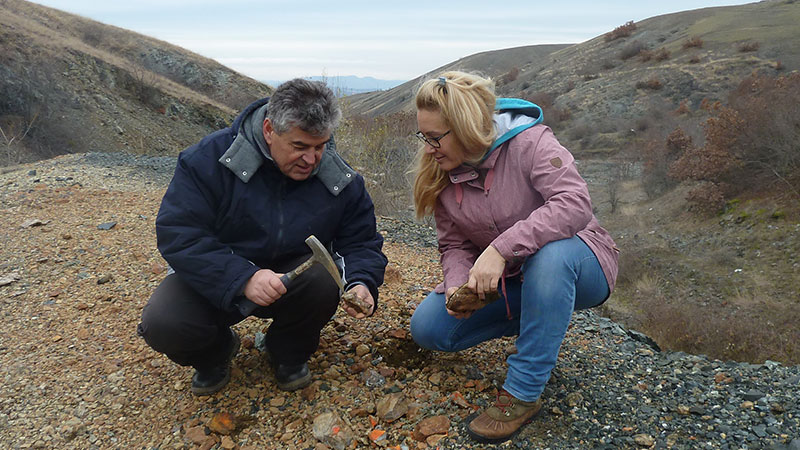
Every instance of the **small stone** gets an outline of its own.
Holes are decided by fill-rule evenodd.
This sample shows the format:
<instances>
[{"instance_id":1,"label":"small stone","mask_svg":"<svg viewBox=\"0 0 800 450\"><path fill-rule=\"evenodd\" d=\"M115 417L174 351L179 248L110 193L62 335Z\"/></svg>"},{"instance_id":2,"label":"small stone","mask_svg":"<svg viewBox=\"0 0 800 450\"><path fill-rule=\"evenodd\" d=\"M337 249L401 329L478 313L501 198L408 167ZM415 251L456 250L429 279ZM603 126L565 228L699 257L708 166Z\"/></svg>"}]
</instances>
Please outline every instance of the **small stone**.
<instances>
[{"instance_id":1,"label":"small stone","mask_svg":"<svg viewBox=\"0 0 800 450\"><path fill-rule=\"evenodd\" d=\"M638 434L634 436L634 442L638 445L642 447L650 447L655 444L655 440L652 436L645 434Z\"/></svg>"},{"instance_id":2,"label":"small stone","mask_svg":"<svg viewBox=\"0 0 800 450\"><path fill-rule=\"evenodd\" d=\"M319 389L319 383L313 383L302 389L301 394L302 399L308 402L314 399Z\"/></svg>"},{"instance_id":3,"label":"small stone","mask_svg":"<svg viewBox=\"0 0 800 450\"><path fill-rule=\"evenodd\" d=\"M369 436L370 441L374 443L377 443L381 441L386 439L386 431L384 430L377 429L370 431Z\"/></svg>"},{"instance_id":4,"label":"small stone","mask_svg":"<svg viewBox=\"0 0 800 450\"><path fill-rule=\"evenodd\" d=\"M199 445L205 441L208 436L206 435L204 426L196 426L187 429L185 433L185 437L194 443Z\"/></svg>"},{"instance_id":5,"label":"small stone","mask_svg":"<svg viewBox=\"0 0 800 450\"><path fill-rule=\"evenodd\" d=\"M280 397L276 397L270 400L269 404L273 407L280 407L285 405L286 403L286 398L282 396Z\"/></svg>"},{"instance_id":6,"label":"small stone","mask_svg":"<svg viewBox=\"0 0 800 450\"><path fill-rule=\"evenodd\" d=\"M97 226L97 229L102 230L109 230L115 227L117 223L112 221L113 222L108 222L102 223Z\"/></svg>"},{"instance_id":7,"label":"small stone","mask_svg":"<svg viewBox=\"0 0 800 450\"><path fill-rule=\"evenodd\" d=\"M103 275L97 279L97 284L99 285L107 283L113 280L113 276L109 274L105 274L107 275Z\"/></svg>"},{"instance_id":8,"label":"small stone","mask_svg":"<svg viewBox=\"0 0 800 450\"><path fill-rule=\"evenodd\" d=\"M435 416L424 419L418 423L411 436L416 440L421 442L426 441L427 438L432 435L445 435L448 433L451 423L449 417L443 415Z\"/></svg>"},{"instance_id":9,"label":"small stone","mask_svg":"<svg viewBox=\"0 0 800 450\"><path fill-rule=\"evenodd\" d=\"M356 348L356 355L360 357L365 355L369 353L370 351L370 347L364 344L359 344Z\"/></svg>"},{"instance_id":10,"label":"small stone","mask_svg":"<svg viewBox=\"0 0 800 450\"><path fill-rule=\"evenodd\" d=\"M220 445L223 449L230 450L234 449L236 447L236 443L228 436L224 436L221 441Z\"/></svg>"},{"instance_id":11,"label":"small stone","mask_svg":"<svg viewBox=\"0 0 800 450\"><path fill-rule=\"evenodd\" d=\"M583 403L584 399L581 393L577 392L573 392L569 394L568 394L566 398L567 405L571 407L575 407L580 405Z\"/></svg>"},{"instance_id":12,"label":"small stone","mask_svg":"<svg viewBox=\"0 0 800 450\"><path fill-rule=\"evenodd\" d=\"M744 393L740 396L745 400L752 401L754 402L764 397L765 395L767 395L760 391L755 389L752 389Z\"/></svg>"},{"instance_id":13,"label":"small stone","mask_svg":"<svg viewBox=\"0 0 800 450\"><path fill-rule=\"evenodd\" d=\"M778 403L773 403L770 405L770 409L773 413L777 414L781 414L785 412L786 410L784 406L782 404Z\"/></svg>"},{"instance_id":14,"label":"small stone","mask_svg":"<svg viewBox=\"0 0 800 450\"><path fill-rule=\"evenodd\" d=\"M339 450L343 450L349 447L354 439L353 433L343 420L334 411L329 411L319 415L313 420L312 427L312 434L316 439L334 449Z\"/></svg>"},{"instance_id":15,"label":"small stone","mask_svg":"<svg viewBox=\"0 0 800 450\"><path fill-rule=\"evenodd\" d=\"M740 408L743 409L753 409L754 405L755 404L751 401L745 401L740 404Z\"/></svg>"},{"instance_id":16,"label":"small stone","mask_svg":"<svg viewBox=\"0 0 800 450\"><path fill-rule=\"evenodd\" d=\"M228 435L232 433L236 428L235 417L231 414L226 412L222 412L215 415L209 422L207 426L210 430L216 433L224 435Z\"/></svg>"},{"instance_id":17,"label":"small stone","mask_svg":"<svg viewBox=\"0 0 800 450\"><path fill-rule=\"evenodd\" d=\"M29 219L21 224L22 229L23 228L27 228L39 226L44 225L50 221L46 222L45 222L39 219Z\"/></svg>"},{"instance_id":18,"label":"small stone","mask_svg":"<svg viewBox=\"0 0 800 450\"><path fill-rule=\"evenodd\" d=\"M408 409L408 403L401 392L395 393L389 394L380 399L377 404L377 413L378 417L387 422L392 422L407 413Z\"/></svg>"}]
</instances>

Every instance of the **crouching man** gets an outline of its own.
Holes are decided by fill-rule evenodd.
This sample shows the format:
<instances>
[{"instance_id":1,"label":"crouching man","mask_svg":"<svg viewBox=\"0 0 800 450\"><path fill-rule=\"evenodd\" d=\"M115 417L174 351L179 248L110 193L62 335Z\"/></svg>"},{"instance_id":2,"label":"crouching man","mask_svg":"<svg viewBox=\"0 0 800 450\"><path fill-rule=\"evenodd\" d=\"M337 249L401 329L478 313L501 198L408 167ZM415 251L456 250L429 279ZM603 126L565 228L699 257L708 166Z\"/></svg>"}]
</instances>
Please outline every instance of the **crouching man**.
<instances>
[{"instance_id":1,"label":"crouching man","mask_svg":"<svg viewBox=\"0 0 800 450\"><path fill-rule=\"evenodd\" d=\"M280 390L297 390L312 382L307 362L318 347L321 329L334 315L342 293L331 275L316 263L286 286L279 278L312 255L304 239L313 234L333 253L346 290L369 306L364 313L344 305L347 313L360 319L374 313L387 260L382 251L383 237L377 232L372 200L366 191L364 180L336 152L332 133L341 116L334 94L322 83L296 79L282 84L271 97L250 104L229 127L212 133L179 155L175 174L163 198L156 221L157 247L172 269L145 305L137 331L151 347L181 365L195 368L190 390L197 395L208 395L219 391L230 381L230 365L239 348L240 339L231 327L250 315L272 319L265 340L268 360Z\"/></svg>"}]
</instances>

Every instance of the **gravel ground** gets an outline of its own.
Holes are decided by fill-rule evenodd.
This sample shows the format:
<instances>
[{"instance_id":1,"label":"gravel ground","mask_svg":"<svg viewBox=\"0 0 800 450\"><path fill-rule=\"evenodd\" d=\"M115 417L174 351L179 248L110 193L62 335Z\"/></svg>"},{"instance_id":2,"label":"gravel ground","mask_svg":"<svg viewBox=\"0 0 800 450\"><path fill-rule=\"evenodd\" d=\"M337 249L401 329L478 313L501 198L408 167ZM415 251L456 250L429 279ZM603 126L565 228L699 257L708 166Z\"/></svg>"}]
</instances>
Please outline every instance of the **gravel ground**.
<instances>
[{"instance_id":1,"label":"gravel ground","mask_svg":"<svg viewBox=\"0 0 800 450\"><path fill-rule=\"evenodd\" d=\"M411 312L440 278L433 230L428 226L382 217L378 223L385 236L390 265L379 311L371 319L358 321L340 311L323 331L322 345L310 362L315 382L302 392L286 393L277 390L258 347L268 322L250 318L235 327L243 338L243 348L234 360L231 385L215 396L195 397L188 391L191 369L179 367L147 347L134 331L143 305L165 274L165 265L155 248L154 217L174 166L174 158L151 158L117 154L94 153L68 156L3 170L0 176L0 233L3 243L0 265L0 307L6 322L0 332L0 442L1 448L154 449L280 449L377 448L405 449L522 448L578 449L589 448L643 448L800 449L800 406L797 401L800 367L768 362L758 365L712 360L700 355L660 351L650 339L591 312L577 312L561 351L560 361L546 389L543 412L513 440L493 447L472 443L464 432L462 419L494 399L494 385L504 378L506 356L513 351L513 339L500 339L457 354L432 353L417 348L407 334Z\"/></svg>"}]
</instances>

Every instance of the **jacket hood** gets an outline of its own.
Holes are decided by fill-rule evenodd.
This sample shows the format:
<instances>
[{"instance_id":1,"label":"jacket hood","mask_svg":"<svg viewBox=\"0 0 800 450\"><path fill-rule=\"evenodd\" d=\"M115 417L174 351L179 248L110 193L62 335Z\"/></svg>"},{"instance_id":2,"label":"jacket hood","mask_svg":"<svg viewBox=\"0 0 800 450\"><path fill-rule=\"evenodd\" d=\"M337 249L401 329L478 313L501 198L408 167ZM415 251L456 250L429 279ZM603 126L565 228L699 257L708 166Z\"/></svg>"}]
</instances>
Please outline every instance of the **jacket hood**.
<instances>
[{"instance_id":1,"label":"jacket hood","mask_svg":"<svg viewBox=\"0 0 800 450\"><path fill-rule=\"evenodd\" d=\"M482 159L485 160L498 147L524 130L542 122L543 118L543 113L541 108L537 105L528 101L516 98L498 98L496 102L494 120L495 127L497 138Z\"/></svg>"}]
</instances>

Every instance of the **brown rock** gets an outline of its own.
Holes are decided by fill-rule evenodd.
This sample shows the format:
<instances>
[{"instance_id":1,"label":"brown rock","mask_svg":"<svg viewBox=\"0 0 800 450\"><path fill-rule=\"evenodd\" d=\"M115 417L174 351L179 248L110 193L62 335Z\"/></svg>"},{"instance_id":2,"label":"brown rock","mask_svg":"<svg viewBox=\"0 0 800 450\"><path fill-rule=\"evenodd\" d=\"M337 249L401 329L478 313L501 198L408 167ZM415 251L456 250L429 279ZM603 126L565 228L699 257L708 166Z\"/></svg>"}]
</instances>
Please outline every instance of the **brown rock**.
<instances>
[{"instance_id":1,"label":"brown rock","mask_svg":"<svg viewBox=\"0 0 800 450\"><path fill-rule=\"evenodd\" d=\"M435 416L424 419L418 423L413 432L412 437L416 440L421 442L426 441L427 438L432 435L445 435L448 433L450 426L450 420L447 416L439 415L440 416Z\"/></svg>"},{"instance_id":2,"label":"brown rock","mask_svg":"<svg viewBox=\"0 0 800 450\"><path fill-rule=\"evenodd\" d=\"M228 450L232 450L236 447L236 443L228 436L224 436L221 441L220 446L224 449Z\"/></svg>"},{"instance_id":3,"label":"brown rock","mask_svg":"<svg viewBox=\"0 0 800 450\"><path fill-rule=\"evenodd\" d=\"M408 404L402 392L398 392L389 394L380 399L377 404L377 413L378 417L387 422L391 422L403 416L408 410Z\"/></svg>"},{"instance_id":4,"label":"brown rock","mask_svg":"<svg viewBox=\"0 0 800 450\"><path fill-rule=\"evenodd\" d=\"M231 414L226 412L222 412L217 414L211 419L207 425L210 430L216 433L224 435L228 435L236 429L235 417Z\"/></svg>"},{"instance_id":5,"label":"brown rock","mask_svg":"<svg viewBox=\"0 0 800 450\"><path fill-rule=\"evenodd\" d=\"M206 440L208 436L205 431L205 427L201 426L197 426L186 429L185 438L198 445L202 444Z\"/></svg>"},{"instance_id":6,"label":"brown rock","mask_svg":"<svg viewBox=\"0 0 800 450\"><path fill-rule=\"evenodd\" d=\"M402 281L402 275L399 269L393 264L389 263L386 267L384 275L384 281L386 284L391 283L398 283Z\"/></svg>"},{"instance_id":7,"label":"brown rock","mask_svg":"<svg viewBox=\"0 0 800 450\"><path fill-rule=\"evenodd\" d=\"M310 401L314 399L319 389L319 383L315 382L302 389L300 396L306 401Z\"/></svg>"},{"instance_id":8,"label":"brown rock","mask_svg":"<svg viewBox=\"0 0 800 450\"><path fill-rule=\"evenodd\" d=\"M655 440L652 436L645 434L638 434L634 436L634 440L637 445L644 447L650 447L655 444Z\"/></svg>"},{"instance_id":9,"label":"brown rock","mask_svg":"<svg viewBox=\"0 0 800 450\"><path fill-rule=\"evenodd\" d=\"M354 439L353 433L348 425L333 411L329 411L319 415L313 420L312 427L312 435L319 441L336 450L343 450L351 445Z\"/></svg>"},{"instance_id":10,"label":"brown rock","mask_svg":"<svg viewBox=\"0 0 800 450\"><path fill-rule=\"evenodd\" d=\"M479 309L493 302L499 298L499 292L496 291L485 293L483 300L471 289L465 284L457 289L452 295L447 298L446 305L451 311L462 312L467 312Z\"/></svg>"},{"instance_id":11,"label":"brown rock","mask_svg":"<svg viewBox=\"0 0 800 450\"><path fill-rule=\"evenodd\" d=\"M356 348L356 355L360 357L365 355L369 353L370 351L370 347L364 344L359 344Z\"/></svg>"}]
</instances>

